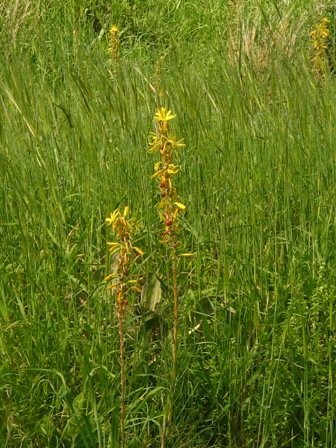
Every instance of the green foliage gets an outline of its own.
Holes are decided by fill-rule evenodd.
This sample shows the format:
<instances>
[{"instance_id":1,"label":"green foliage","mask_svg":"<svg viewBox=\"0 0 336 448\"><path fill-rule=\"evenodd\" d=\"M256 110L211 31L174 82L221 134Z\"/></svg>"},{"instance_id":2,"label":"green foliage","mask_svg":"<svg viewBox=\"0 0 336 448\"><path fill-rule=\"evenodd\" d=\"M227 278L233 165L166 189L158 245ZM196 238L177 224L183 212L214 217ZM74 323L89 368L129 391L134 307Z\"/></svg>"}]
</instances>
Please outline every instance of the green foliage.
<instances>
[{"instance_id":1,"label":"green foliage","mask_svg":"<svg viewBox=\"0 0 336 448\"><path fill-rule=\"evenodd\" d=\"M172 364L171 306L172 282L166 255L156 250L161 230L156 206L158 190L150 179L154 164L148 150L148 134L153 128L152 116L159 107L169 107L176 115L174 131L187 144L178 162L182 173L176 179L178 192L187 208L181 223L181 238L196 257L179 260L180 327L174 416L166 443L178 447L335 447L335 281L336 131L335 80L328 74L322 81L315 76L311 58L311 29L326 15L330 21L330 39L334 37L333 13L312 1L275 2L169 1L48 1L30 2L10 0L0 7L0 242L0 445L4 447L119 447L120 372L118 327L113 302L102 279L108 274L105 218L110 211L128 204L136 216L141 218L141 232L134 243L145 251L142 268L148 278L139 304L130 304L125 324L126 388L126 446L160 446L164 405ZM111 76L109 29L114 24L121 30L120 51L116 76Z\"/></svg>"}]
</instances>

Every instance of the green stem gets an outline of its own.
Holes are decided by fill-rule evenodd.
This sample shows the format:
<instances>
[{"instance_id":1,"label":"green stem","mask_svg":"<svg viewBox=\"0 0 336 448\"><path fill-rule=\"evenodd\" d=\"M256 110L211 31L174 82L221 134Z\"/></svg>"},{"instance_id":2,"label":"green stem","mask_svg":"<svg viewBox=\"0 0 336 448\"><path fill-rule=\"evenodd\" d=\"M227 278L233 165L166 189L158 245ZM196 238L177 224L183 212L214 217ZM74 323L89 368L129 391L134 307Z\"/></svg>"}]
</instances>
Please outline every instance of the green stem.
<instances>
[{"instance_id":1,"label":"green stem","mask_svg":"<svg viewBox=\"0 0 336 448\"><path fill-rule=\"evenodd\" d=\"M172 376L172 380L173 390L175 387L176 376L177 354L178 342L177 338L178 322L178 298L177 275L177 262L176 251L174 247L173 252L172 270L173 278L173 285L174 307L174 317L173 340L173 357Z\"/></svg>"},{"instance_id":2,"label":"green stem","mask_svg":"<svg viewBox=\"0 0 336 448\"><path fill-rule=\"evenodd\" d=\"M120 354L121 376L121 380L120 384L121 388L121 395L120 414L120 418L121 440L121 444L122 448L125 448L125 389L125 361L124 338L124 315L123 311L119 306L118 313L119 328L120 342Z\"/></svg>"},{"instance_id":3,"label":"green stem","mask_svg":"<svg viewBox=\"0 0 336 448\"><path fill-rule=\"evenodd\" d=\"M167 434L167 429L171 422L173 410L173 402L176 382L177 368L177 360L178 340L177 336L178 328L178 296L177 273L177 261L176 250L174 246L173 251L172 265L173 287L174 313L173 338L172 365L172 371L170 389L170 393L168 409L168 415L164 417L162 431L161 448L165 448L165 442Z\"/></svg>"}]
</instances>

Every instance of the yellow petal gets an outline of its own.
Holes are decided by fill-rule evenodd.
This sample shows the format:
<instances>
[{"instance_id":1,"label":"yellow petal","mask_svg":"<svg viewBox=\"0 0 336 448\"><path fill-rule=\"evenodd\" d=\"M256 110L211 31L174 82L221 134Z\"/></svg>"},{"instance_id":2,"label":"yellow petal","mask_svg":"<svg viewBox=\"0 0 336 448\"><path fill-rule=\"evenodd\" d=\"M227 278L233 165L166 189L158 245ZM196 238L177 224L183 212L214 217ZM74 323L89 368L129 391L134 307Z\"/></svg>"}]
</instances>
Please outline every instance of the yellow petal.
<instances>
[{"instance_id":1,"label":"yellow petal","mask_svg":"<svg viewBox=\"0 0 336 448\"><path fill-rule=\"evenodd\" d=\"M112 279L116 277L116 276L115 274L112 274L108 275L108 276L104 278L104 282L108 282Z\"/></svg>"},{"instance_id":2,"label":"yellow petal","mask_svg":"<svg viewBox=\"0 0 336 448\"><path fill-rule=\"evenodd\" d=\"M160 168L162 164L162 162L157 162L154 166L154 170L157 171L158 171L159 167Z\"/></svg>"},{"instance_id":3,"label":"yellow petal","mask_svg":"<svg viewBox=\"0 0 336 448\"><path fill-rule=\"evenodd\" d=\"M129 206L126 206L124 210L123 217L126 218L129 212Z\"/></svg>"},{"instance_id":4,"label":"yellow petal","mask_svg":"<svg viewBox=\"0 0 336 448\"><path fill-rule=\"evenodd\" d=\"M184 210L186 209L186 206L181 203L177 202L174 203L179 209Z\"/></svg>"},{"instance_id":5,"label":"yellow petal","mask_svg":"<svg viewBox=\"0 0 336 448\"><path fill-rule=\"evenodd\" d=\"M155 114L154 118L156 121L160 121L165 122L171 120L175 118L175 115L172 114L170 109L167 113L167 109L163 107Z\"/></svg>"},{"instance_id":6,"label":"yellow petal","mask_svg":"<svg viewBox=\"0 0 336 448\"><path fill-rule=\"evenodd\" d=\"M174 165L175 164L169 164L168 168L167 170L168 174L173 175L177 174L178 170L179 172L179 167Z\"/></svg>"},{"instance_id":7,"label":"yellow petal","mask_svg":"<svg viewBox=\"0 0 336 448\"><path fill-rule=\"evenodd\" d=\"M112 25L110 29L110 33L113 34L119 34L119 30L117 26L113 25Z\"/></svg>"},{"instance_id":8,"label":"yellow petal","mask_svg":"<svg viewBox=\"0 0 336 448\"><path fill-rule=\"evenodd\" d=\"M183 140L179 140L181 141L176 142L174 146L177 147L185 147L186 146L183 142L182 144Z\"/></svg>"},{"instance_id":9,"label":"yellow petal","mask_svg":"<svg viewBox=\"0 0 336 448\"><path fill-rule=\"evenodd\" d=\"M143 256L144 254L144 252L139 248L134 246L133 248L139 255Z\"/></svg>"},{"instance_id":10,"label":"yellow petal","mask_svg":"<svg viewBox=\"0 0 336 448\"><path fill-rule=\"evenodd\" d=\"M113 224L120 215L120 213L119 209L117 209L112 213L111 213L109 218L106 218L106 222L109 224Z\"/></svg>"},{"instance_id":11,"label":"yellow petal","mask_svg":"<svg viewBox=\"0 0 336 448\"><path fill-rule=\"evenodd\" d=\"M151 179L154 179L160 176L163 172L163 170L161 170L155 173L151 176Z\"/></svg>"}]
</instances>

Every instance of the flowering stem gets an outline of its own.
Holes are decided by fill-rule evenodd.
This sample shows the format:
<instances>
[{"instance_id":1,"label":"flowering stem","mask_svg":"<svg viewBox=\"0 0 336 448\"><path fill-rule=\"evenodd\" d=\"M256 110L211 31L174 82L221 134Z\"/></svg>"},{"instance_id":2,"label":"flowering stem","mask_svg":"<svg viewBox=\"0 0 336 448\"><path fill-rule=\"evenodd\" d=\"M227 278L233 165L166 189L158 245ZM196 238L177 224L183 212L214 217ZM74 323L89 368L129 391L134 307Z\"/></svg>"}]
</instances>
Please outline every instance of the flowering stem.
<instances>
[{"instance_id":1,"label":"flowering stem","mask_svg":"<svg viewBox=\"0 0 336 448\"><path fill-rule=\"evenodd\" d=\"M121 392L120 417L121 442L122 448L125 448L125 354L124 331L124 313L120 306L117 304L118 310L118 320L119 324L120 346L120 352L121 378L120 382Z\"/></svg>"},{"instance_id":2,"label":"flowering stem","mask_svg":"<svg viewBox=\"0 0 336 448\"><path fill-rule=\"evenodd\" d=\"M176 375L177 355L178 341L177 337L178 323L178 298L177 275L177 259L176 250L174 247L173 252L172 266L173 282L173 287L174 309L174 316L173 339L173 352L172 361L173 361L172 368L172 378L173 388L175 387Z\"/></svg>"},{"instance_id":3,"label":"flowering stem","mask_svg":"<svg viewBox=\"0 0 336 448\"><path fill-rule=\"evenodd\" d=\"M165 416L164 419L162 431L161 448L165 448L165 442L167 433L167 429L171 422L172 416L174 395L176 383L177 365L177 360L178 340L177 336L178 328L178 296L177 273L177 266L178 260L175 247L172 248L173 253L172 264L173 286L174 314L173 339L172 364L172 371L170 389L170 397L168 406L168 410L167 419Z\"/></svg>"},{"instance_id":4,"label":"flowering stem","mask_svg":"<svg viewBox=\"0 0 336 448\"><path fill-rule=\"evenodd\" d=\"M117 241L107 243L110 248L110 252L117 255L117 262L115 272L108 275L105 279L106 282L113 280L112 284L108 286L107 290L115 290L116 296L116 305L119 329L120 343L120 371L121 377L120 382L121 394L120 415L121 447L125 448L125 380L125 350L124 323L125 315L128 304L128 297L132 290L140 291L136 284L138 279L130 274L132 265L143 252L132 244L132 235L139 226L137 222L133 219L126 219L130 209L127 205L122 216L118 208L113 212L110 217L106 219L107 223L112 225Z\"/></svg>"},{"instance_id":5,"label":"flowering stem","mask_svg":"<svg viewBox=\"0 0 336 448\"><path fill-rule=\"evenodd\" d=\"M162 159L155 164L154 173L151 178L158 178L161 199L159 205L159 216L163 220L165 228L163 235L162 241L169 248L171 255L173 287L173 316L174 321L173 328L172 367L170 383L170 390L167 407L166 406L167 413L164 417L162 431L161 448L165 448L165 442L167 434L167 429L171 422L173 410L173 403L177 373L178 330L178 290L177 277L178 255L177 248L180 244L178 236L179 230L179 213L187 208L178 201L178 196L174 182L174 178L179 171L180 167L174 164L174 156L178 149L185 145L180 141L176 141L169 133L169 121L175 117L172 113L165 108L161 108L155 115L155 119L158 123L158 134L151 133L152 139L150 146L150 152L158 151Z\"/></svg>"}]
</instances>

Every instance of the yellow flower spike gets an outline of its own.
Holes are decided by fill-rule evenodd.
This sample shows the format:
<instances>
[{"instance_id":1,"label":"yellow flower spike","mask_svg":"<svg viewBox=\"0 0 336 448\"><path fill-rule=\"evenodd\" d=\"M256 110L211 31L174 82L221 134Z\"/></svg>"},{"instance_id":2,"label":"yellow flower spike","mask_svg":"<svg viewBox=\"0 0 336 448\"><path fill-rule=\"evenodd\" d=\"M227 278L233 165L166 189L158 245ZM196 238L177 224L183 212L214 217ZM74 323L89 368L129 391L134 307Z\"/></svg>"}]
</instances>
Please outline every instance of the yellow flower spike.
<instances>
[{"instance_id":1,"label":"yellow flower spike","mask_svg":"<svg viewBox=\"0 0 336 448\"><path fill-rule=\"evenodd\" d=\"M120 34L119 30L117 26L113 25L110 29L111 43L111 49L112 57L115 59L117 59L119 54L119 49L120 43L119 38L120 40Z\"/></svg>"},{"instance_id":2,"label":"yellow flower spike","mask_svg":"<svg viewBox=\"0 0 336 448\"><path fill-rule=\"evenodd\" d=\"M125 318L126 313L129 302L129 295L135 291L142 292L137 287L137 283L140 279L139 275L132 273L138 259L143 253L140 248L132 246L133 235L139 225L134 218L128 219L128 215L130 211L129 206L125 206L122 215L118 209L111 213L110 217L106 219L106 223L112 224L116 241L107 243L111 252L117 255L113 263L111 263L110 268L113 272L105 278L105 282L110 282L106 289L114 295L119 327L120 343L120 359L121 381L120 385L121 391L121 431L124 431L125 399L125 342L124 338Z\"/></svg>"},{"instance_id":3,"label":"yellow flower spike","mask_svg":"<svg viewBox=\"0 0 336 448\"><path fill-rule=\"evenodd\" d=\"M175 175L180 171L180 166L174 164L175 157L178 153L177 149L185 146L182 140L177 141L175 136L170 136L169 121L175 118L171 111L163 107L155 113L154 118L156 122L157 132L157 137L153 137L153 142L150 146L150 151L158 150L161 161L154 168L155 174L152 175L152 179L159 178L158 184L160 197L158 207L158 213L160 218L163 222L164 229L160 240L170 252L171 272L173 287L172 286L174 326L173 324L172 358L171 391L175 388L177 376L176 371L178 344L178 329L179 315L178 308L179 290L178 286L180 249L181 243L179 236L179 213L187 207L183 204L178 202L179 198L175 184L174 185ZM168 416L173 415L172 397L169 397L168 406ZM170 416L168 419L164 418L164 424L166 429L170 424ZM162 434L162 445L163 447L166 435L166 430ZM186 256L193 256L190 253Z\"/></svg>"},{"instance_id":4,"label":"yellow flower spike","mask_svg":"<svg viewBox=\"0 0 336 448\"><path fill-rule=\"evenodd\" d=\"M110 29L110 50L112 58L112 72L113 76L116 76L117 72L117 65L119 57L120 41L120 32L117 26L113 25Z\"/></svg>"},{"instance_id":5,"label":"yellow flower spike","mask_svg":"<svg viewBox=\"0 0 336 448\"><path fill-rule=\"evenodd\" d=\"M183 204L178 202L174 202L175 205L181 210L185 210L186 208L187 207Z\"/></svg>"},{"instance_id":6,"label":"yellow flower spike","mask_svg":"<svg viewBox=\"0 0 336 448\"><path fill-rule=\"evenodd\" d=\"M310 34L313 48L314 48L315 54L312 59L316 73L319 78L325 78L325 69L330 68L330 64L328 58L328 44L327 40L330 34L330 30L328 29L329 19L325 17L321 20L319 24L316 24Z\"/></svg>"}]
</instances>

